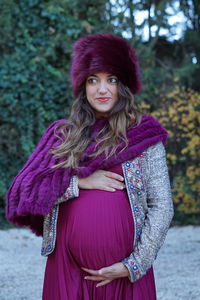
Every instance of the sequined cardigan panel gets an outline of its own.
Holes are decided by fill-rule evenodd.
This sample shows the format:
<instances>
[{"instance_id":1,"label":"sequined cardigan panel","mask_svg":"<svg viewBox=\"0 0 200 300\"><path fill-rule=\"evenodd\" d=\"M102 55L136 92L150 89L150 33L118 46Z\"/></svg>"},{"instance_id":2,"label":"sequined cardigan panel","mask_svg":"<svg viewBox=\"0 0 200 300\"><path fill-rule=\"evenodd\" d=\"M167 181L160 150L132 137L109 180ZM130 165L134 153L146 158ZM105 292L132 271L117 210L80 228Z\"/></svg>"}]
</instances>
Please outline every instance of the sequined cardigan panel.
<instances>
[{"instance_id":1,"label":"sequined cardigan panel","mask_svg":"<svg viewBox=\"0 0 200 300\"><path fill-rule=\"evenodd\" d=\"M166 160L165 149L162 143L160 142L144 151L141 155L132 160L123 162L122 166L127 192L133 217L135 234L134 237L133 252L121 261L128 269L130 274L129 278L131 282L135 282L145 274L152 265L156 257L159 250L163 243L173 216L173 208L169 178ZM56 229L59 207L59 203L78 196L79 193L76 176L72 176L70 185L63 196L58 200L51 213L44 217L43 239L42 250L42 255L46 256L53 252L56 242Z\"/></svg>"}]
</instances>

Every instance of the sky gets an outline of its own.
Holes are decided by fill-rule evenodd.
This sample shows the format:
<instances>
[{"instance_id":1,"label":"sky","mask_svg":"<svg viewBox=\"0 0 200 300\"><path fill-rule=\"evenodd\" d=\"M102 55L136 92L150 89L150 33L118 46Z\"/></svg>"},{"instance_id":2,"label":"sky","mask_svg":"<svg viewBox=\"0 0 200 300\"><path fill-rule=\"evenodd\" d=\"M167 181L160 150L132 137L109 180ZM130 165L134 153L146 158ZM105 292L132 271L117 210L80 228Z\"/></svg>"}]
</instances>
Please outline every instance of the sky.
<instances>
[{"instance_id":1,"label":"sky","mask_svg":"<svg viewBox=\"0 0 200 300\"><path fill-rule=\"evenodd\" d=\"M170 26L170 31L167 29L161 28L159 36L163 36L161 35L167 36L170 41L176 40L181 38L184 31L187 20L182 11L179 10L179 1L174 1L173 6L173 8L169 6L167 7L166 11L168 14L168 23ZM141 25L148 16L148 11L137 11L134 16L136 24ZM124 1L122 0L110 0L110 1L114 6L116 10L117 8L117 12L121 12L124 8L123 5ZM144 41L148 40L148 26L145 26L142 32L138 30L138 34L142 36ZM156 34L157 26L152 26L152 34ZM128 32L124 32L123 36L128 38L129 37L129 33ZM125 17L129 17L129 13L127 10L124 15ZM152 9L151 13L151 17L154 17L154 9Z\"/></svg>"},{"instance_id":2,"label":"sky","mask_svg":"<svg viewBox=\"0 0 200 300\"><path fill-rule=\"evenodd\" d=\"M170 34L168 29L161 28L160 32L160 36L165 35L163 36L168 36L168 39L172 41L172 40L176 40L181 38L184 30L185 28L186 21L187 21L185 17L181 11L180 11L176 13L176 15L169 16L168 20L168 24L171 26L171 30ZM143 12L138 12L135 17L136 23L138 25L139 25L146 19L148 15L147 10L146 12L142 11ZM144 40L148 40L148 26L144 27L143 34ZM156 33L157 27L158 26L152 26L152 33ZM170 8L166 11L170 12Z\"/></svg>"}]
</instances>

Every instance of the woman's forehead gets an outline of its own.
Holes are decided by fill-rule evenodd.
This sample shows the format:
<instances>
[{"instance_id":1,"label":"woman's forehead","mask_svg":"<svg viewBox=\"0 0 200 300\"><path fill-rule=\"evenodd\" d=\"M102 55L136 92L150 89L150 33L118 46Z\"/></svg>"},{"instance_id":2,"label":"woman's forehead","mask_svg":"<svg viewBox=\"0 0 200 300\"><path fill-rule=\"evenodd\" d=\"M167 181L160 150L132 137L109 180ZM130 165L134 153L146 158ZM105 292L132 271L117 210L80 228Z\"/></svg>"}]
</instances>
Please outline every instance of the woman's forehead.
<instances>
[{"instance_id":1,"label":"woman's forehead","mask_svg":"<svg viewBox=\"0 0 200 300\"><path fill-rule=\"evenodd\" d=\"M99 73L95 73L88 76L89 77L111 77L113 76L118 77L115 75L110 73L104 72L97 72Z\"/></svg>"}]
</instances>

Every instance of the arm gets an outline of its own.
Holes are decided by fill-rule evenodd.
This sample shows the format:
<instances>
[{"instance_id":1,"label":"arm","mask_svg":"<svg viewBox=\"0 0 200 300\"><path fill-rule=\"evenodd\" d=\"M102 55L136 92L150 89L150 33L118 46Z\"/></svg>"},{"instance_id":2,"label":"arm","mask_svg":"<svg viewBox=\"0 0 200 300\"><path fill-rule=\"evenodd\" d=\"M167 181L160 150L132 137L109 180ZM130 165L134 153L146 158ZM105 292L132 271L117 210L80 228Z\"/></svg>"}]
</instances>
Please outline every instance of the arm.
<instances>
[{"instance_id":1,"label":"arm","mask_svg":"<svg viewBox=\"0 0 200 300\"><path fill-rule=\"evenodd\" d=\"M85 178L80 179L76 176L72 176L68 187L62 197L58 198L53 208L49 214L44 217L43 228L43 232L42 255L49 255L53 251L55 247L56 235L56 225L58 216L59 204L72 198L78 197L79 193L79 189L97 189L111 191L111 192L117 189L122 189L126 186L120 181L123 181L123 177L115 173L107 171L102 170L98 170ZM127 269L124 267L126 270L128 273Z\"/></svg>"},{"instance_id":2,"label":"arm","mask_svg":"<svg viewBox=\"0 0 200 300\"><path fill-rule=\"evenodd\" d=\"M147 204L148 208L142 233L138 242L130 256L121 261L128 268L130 275L129 279L134 282L143 276L153 264L159 250L163 243L173 216L173 208L170 185L164 147L162 143L155 144L157 145L149 147L147 151L146 180Z\"/></svg>"},{"instance_id":3,"label":"arm","mask_svg":"<svg viewBox=\"0 0 200 300\"><path fill-rule=\"evenodd\" d=\"M42 216L47 215L53 207L57 199L63 195L69 185L71 175L68 169L61 168L53 169L52 166L56 163L56 158L50 154L51 149L60 143L60 142L54 133L56 126L64 122L64 120L58 120L50 125L39 142L35 150L30 157L25 165L13 181L7 193L7 197L6 216L9 221L20 226L29 226L36 234L40 235L43 217Z\"/></svg>"},{"instance_id":4,"label":"arm","mask_svg":"<svg viewBox=\"0 0 200 300\"><path fill-rule=\"evenodd\" d=\"M97 170L87 177L78 179L78 187L81 189L94 189L103 190L107 191L114 192L118 189L121 190L125 188L125 184L123 182L124 178L118 174L116 173L104 170Z\"/></svg>"},{"instance_id":5,"label":"arm","mask_svg":"<svg viewBox=\"0 0 200 300\"><path fill-rule=\"evenodd\" d=\"M63 195L59 198L57 200L53 208L49 214L45 216L44 215L43 226L43 238L41 254L45 256L49 255L54 250L56 241L56 227L59 209L59 204L73 198L78 197L79 193L78 184L78 177L76 176L72 176L68 187Z\"/></svg>"},{"instance_id":6,"label":"arm","mask_svg":"<svg viewBox=\"0 0 200 300\"><path fill-rule=\"evenodd\" d=\"M85 178L81 178L81 179L76 176L71 177L69 186L63 196L58 199L55 204L59 204L72 198L78 197L79 195L79 189L95 189L104 190L108 191L113 192L117 189L121 189L125 188L125 186L123 182L123 177L115 173L107 171L102 170L98 170Z\"/></svg>"}]
</instances>

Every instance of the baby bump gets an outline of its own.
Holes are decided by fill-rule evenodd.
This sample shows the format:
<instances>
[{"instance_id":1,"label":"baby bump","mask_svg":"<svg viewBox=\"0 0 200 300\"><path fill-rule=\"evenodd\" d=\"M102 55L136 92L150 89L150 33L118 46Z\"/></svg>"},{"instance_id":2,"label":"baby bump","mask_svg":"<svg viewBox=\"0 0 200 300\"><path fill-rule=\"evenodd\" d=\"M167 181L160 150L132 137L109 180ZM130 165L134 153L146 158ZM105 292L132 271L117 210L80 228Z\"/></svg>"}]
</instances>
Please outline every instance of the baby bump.
<instances>
[{"instance_id":1,"label":"baby bump","mask_svg":"<svg viewBox=\"0 0 200 300\"><path fill-rule=\"evenodd\" d=\"M125 190L123 191L109 192L97 190L81 190L79 197L62 204L60 210L58 222L65 240L64 243L74 259L79 265L91 268L99 268L119 261L127 256L132 252L133 248L134 230L133 219L128 198Z\"/></svg>"}]
</instances>

